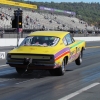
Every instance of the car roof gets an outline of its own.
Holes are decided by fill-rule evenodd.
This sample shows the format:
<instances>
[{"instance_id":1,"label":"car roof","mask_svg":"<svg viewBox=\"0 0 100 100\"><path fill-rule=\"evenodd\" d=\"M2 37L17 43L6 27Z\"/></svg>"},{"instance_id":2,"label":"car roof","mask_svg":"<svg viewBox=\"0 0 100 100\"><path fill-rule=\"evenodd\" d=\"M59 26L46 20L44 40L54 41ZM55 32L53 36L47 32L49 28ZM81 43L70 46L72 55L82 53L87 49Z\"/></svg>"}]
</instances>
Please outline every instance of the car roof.
<instances>
[{"instance_id":1,"label":"car roof","mask_svg":"<svg viewBox=\"0 0 100 100\"><path fill-rule=\"evenodd\" d=\"M69 33L70 32L62 31L37 31L33 32L27 36L52 36L59 37L60 38L65 36L65 35Z\"/></svg>"}]
</instances>

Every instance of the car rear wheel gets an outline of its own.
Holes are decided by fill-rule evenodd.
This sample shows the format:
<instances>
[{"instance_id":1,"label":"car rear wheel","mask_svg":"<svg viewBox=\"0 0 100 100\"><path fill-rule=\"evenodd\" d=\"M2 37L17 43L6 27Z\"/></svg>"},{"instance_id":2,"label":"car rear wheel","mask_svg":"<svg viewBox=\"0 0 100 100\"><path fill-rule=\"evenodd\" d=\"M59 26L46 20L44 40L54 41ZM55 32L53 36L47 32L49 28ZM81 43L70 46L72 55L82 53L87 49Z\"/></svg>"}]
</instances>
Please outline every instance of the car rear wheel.
<instances>
[{"instance_id":1,"label":"car rear wheel","mask_svg":"<svg viewBox=\"0 0 100 100\"><path fill-rule=\"evenodd\" d=\"M49 70L49 71L51 75L55 75L59 76L64 75L65 71L65 63L63 59L61 67L51 70Z\"/></svg>"},{"instance_id":2,"label":"car rear wheel","mask_svg":"<svg viewBox=\"0 0 100 100\"><path fill-rule=\"evenodd\" d=\"M81 54L80 52L79 56L75 61L76 65L81 65L82 61L83 50L82 52L81 50Z\"/></svg>"},{"instance_id":3,"label":"car rear wheel","mask_svg":"<svg viewBox=\"0 0 100 100\"><path fill-rule=\"evenodd\" d=\"M21 75L21 74L25 73L25 70L27 69L23 68L17 68L16 66L16 69L17 73ZM28 69L26 73L32 73L33 71L34 70Z\"/></svg>"},{"instance_id":4,"label":"car rear wheel","mask_svg":"<svg viewBox=\"0 0 100 100\"><path fill-rule=\"evenodd\" d=\"M65 71L65 64L63 59L61 67L57 68L56 71L57 75L62 76L60 75L64 75Z\"/></svg>"},{"instance_id":5,"label":"car rear wheel","mask_svg":"<svg viewBox=\"0 0 100 100\"><path fill-rule=\"evenodd\" d=\"M16 66L16 70L18 74L23 74L25 72L25 68L17 68Z\"/></svg>"}]
</instances>

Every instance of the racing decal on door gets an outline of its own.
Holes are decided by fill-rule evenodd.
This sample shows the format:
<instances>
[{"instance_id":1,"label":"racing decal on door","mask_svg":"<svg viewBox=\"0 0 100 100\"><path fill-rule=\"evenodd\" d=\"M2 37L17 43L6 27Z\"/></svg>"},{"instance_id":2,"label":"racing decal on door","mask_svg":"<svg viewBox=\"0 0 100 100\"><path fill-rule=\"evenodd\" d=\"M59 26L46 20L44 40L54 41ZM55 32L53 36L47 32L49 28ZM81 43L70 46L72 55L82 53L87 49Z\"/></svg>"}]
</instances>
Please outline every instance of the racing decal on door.
<instances>
[{"instance_id":1,"label":"racing decal on door","mask_svg":"<svg viewBox=\"0 0 100 100\"><path fill-rule=\"evenodd\" d=\"M80 47L76 47L76 53L79 53L81 51Z\"/></svg>"},{"instance_id":2,"label":"racing decal on door","mask_svg":"<svg viewBox=\"0 0 100 100\"><path fill-rule=\"evenodd\" d=\"M61 50L54 55L55 59L56 60L57 60L68 54L69 54L70 50L68 47L66 48L65 48Z\"/></svg>"}]
</instances>

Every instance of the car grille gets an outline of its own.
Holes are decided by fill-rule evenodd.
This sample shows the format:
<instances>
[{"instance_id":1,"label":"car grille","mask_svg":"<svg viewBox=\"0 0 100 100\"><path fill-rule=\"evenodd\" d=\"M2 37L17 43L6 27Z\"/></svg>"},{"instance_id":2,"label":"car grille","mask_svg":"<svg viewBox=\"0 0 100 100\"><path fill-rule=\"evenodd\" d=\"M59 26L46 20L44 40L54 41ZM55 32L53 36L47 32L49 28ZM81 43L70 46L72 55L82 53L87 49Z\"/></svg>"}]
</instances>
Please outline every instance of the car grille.
<instances>
[{"instance_id":1,"label":"car grille","mask_svg":"<svg viewBox=\"0 0 100 100\"><path fill-rule=\"evenodd\" d=\"M19 63L23 63L25 58L32 58L32 63L35 64L33 63L38 63L45 64L43 63L48 64L53 64L54 62L54 56L52 55L45 55L39 54L41 55L37 54L11 54L11 56L9 60L7 61L11 63L16 63L14 62Z\"/></svg>"}]
</instances>

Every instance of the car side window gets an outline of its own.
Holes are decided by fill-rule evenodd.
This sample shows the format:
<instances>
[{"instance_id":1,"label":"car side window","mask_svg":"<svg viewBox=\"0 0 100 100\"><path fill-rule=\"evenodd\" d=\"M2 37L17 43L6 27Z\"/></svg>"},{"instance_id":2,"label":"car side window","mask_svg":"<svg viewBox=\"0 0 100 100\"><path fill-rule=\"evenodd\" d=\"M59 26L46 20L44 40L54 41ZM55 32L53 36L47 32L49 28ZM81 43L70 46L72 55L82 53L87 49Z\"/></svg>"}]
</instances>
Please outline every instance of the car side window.
<instances>
[{"instance_id":1,"label":"car side window","mask_svg":"<svg viewBox=\"0 0 100 100\"><path fill-rule=\"evenodd\" d=\"M65 36L63 39L63 43L66 45L67 45L67 41Z\"/></svg>"},{"instance_id":2,"label":"car side window","mask_svg":"<svg viewBox=\"0 0 100 100\"><path fill-rule=\"evenodd\" d=\"M25 44L31 44L32 41L32 37L30 37L26 39Z\"/></svg>"},{"instance_id":3,"label":"car side window","mask_svg":"<svg viewBox=\"0 0 100 100\"><path fill-rule=\"evenodd\" d=\"M70 33L65 36L65 37L68 45L73 43L74 41L75 40L71 37Z\"/></svg>"},{"instance_id":4,"label":"car side window","mask_svg":"<svg viewBox=\"0 0 100 100\"><path fill-rule=\"evenodd\" d=\"M26 37L19 46L26 45L31 45L32 39L34 37Z\"/></svg>"}]
</instances>

